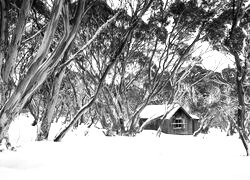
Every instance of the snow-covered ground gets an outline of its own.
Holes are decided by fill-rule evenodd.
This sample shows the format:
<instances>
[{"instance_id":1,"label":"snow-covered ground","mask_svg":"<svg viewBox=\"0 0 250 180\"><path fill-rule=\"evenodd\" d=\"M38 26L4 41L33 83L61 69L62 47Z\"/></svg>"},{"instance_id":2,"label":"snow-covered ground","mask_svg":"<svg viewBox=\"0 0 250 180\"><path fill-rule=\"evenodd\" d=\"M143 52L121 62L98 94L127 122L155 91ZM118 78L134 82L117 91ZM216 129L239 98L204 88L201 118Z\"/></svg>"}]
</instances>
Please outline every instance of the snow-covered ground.
<instances>
[{"instance_id":1,"label":"snow-covered ground","mask_svg":"<svg viewBox=\"0 0 250 180\"><path fill-rule=\"evenodd\" d=\"M250 173L249 168L250 162L250 158L245 156L245 151L240 141L237 136L229 137L225 136L225 133L218 130L213 130L207 135L200 135L197 137L172 135L162 134L160 138L155 136L155 131L145 131L135 137L105 137L101 131L93 128L89 130L88 136L82 136L87 133L84 127L69 133L61 143L55 143L51 141L41 142L34 142L36 129L30 126L30 117L25 116L21 116L19 121L14 122L11 131L12 141L20 146L16 152L5 151L0 154L0 180L19 180L70 179L74 180L81 179L104 179L113 180L144 179L193 180L250 180Z\"/></svg>"}]
</instances>

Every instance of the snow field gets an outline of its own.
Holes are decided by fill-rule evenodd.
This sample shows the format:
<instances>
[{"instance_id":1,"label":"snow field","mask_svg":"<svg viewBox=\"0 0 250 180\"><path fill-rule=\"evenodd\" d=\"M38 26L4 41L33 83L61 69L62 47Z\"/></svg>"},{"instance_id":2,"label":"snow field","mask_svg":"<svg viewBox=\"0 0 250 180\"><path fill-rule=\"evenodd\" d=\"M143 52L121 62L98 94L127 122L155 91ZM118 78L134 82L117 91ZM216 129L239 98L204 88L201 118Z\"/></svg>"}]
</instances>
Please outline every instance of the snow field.
<instances>
[{"instance_id":1,"label":"snow field","mask_svg":"<svg viewBox=\"0 0 250 180\"><path fill-rule=\"evenodd\" d=\"M28 133L25 141L19 141L20 146L17 152L13 152L5 151L0 154L0 179L8 180L17 179L21 180L68 179L76 180L85 179L106 179L111 180L146 179L191 180L237 180L250 180L250 173L249 168L250 162L250 158L245 156L244 148L237 136L230 137L226 137L224 132L213 130L207 135L199 135L198 137L188 136L183 136L162 134L160 138L155 136L156 131L144 131L135 137L105 137L100 130L93 128L90 129L86 137L82 135L86 133L86 128L82 126L76 130L69 133L62 142L56 143L50 141L38 142L34 142L32 138L28 139Z\"/></svg>"}]
</instances>

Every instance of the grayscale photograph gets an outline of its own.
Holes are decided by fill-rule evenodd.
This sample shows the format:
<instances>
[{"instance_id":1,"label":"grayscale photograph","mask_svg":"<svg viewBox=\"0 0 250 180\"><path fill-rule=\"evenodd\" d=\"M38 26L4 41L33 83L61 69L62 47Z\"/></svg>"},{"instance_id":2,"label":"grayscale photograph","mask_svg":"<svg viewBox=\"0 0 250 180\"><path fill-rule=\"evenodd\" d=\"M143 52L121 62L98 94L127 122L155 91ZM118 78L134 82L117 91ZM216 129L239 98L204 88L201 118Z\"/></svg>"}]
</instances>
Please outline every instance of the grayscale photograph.
<instances>
[{"instance_id":1,"label":"grayscale photograph","mask_svg":"<svg viewBox=\"0 0 250 180\"><path fill-rule=\"evenodd\" d=\"M250 157L249 153L250 137L250 0L0 0L0 180L7 180L182 180L250 180Z\"/></svg>"}]
</instances>

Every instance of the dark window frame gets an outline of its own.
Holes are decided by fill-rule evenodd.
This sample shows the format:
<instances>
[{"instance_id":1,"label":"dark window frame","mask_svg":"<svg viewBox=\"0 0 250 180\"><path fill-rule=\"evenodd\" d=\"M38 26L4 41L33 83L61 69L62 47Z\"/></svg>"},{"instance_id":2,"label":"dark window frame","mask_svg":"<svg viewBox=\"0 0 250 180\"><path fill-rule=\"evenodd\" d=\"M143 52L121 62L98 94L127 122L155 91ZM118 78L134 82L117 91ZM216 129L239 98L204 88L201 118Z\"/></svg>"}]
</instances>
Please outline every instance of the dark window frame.
<instances>
[{"instance_id":1,"label":"dark window frame","mask_svg":"<svg viewBox=\"0 0 250 180\"><path fill-rule=\"evenodd\" d=\"M172 128L175 130L185 129L186 124L184 119L182 118L174 118L172 124Z\"/></svg>"}]
</instances>

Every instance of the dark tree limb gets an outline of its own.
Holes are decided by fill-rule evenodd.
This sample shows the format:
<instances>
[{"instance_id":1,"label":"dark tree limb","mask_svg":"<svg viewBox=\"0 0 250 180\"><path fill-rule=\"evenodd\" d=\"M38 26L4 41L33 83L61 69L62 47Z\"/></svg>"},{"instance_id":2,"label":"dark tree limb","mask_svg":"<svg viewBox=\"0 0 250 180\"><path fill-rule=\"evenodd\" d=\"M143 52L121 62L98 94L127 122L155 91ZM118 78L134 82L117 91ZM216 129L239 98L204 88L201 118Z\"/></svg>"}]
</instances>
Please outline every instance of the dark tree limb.
<instances>
[{"instance_id":1,"label":"dark tree limb","mask_svg":"<svg viewBox=\"0 0 250 180\"><path fill-rule=\"evenodd\" d=\"M123 38L114 53L110 60L100 80L99 84L95 93L88 103L79 110L72 120L66 127L66 128L61 131L54 139L54 141L60 141L65 135L69 130L70 128L74 126L74 125L85 111L86 110L90 107L91 107L97 98L98 95L108 74L110 70L116 62L118 60L118 56L120 55L124 48L127 42L133 31L137 25L143 15L147 10L150 6L152 4L153 0L150 0L144 7L140 12L138 16L133 19L131 25L125 33L124 32Z\"/></svg>"}]
</instances>

